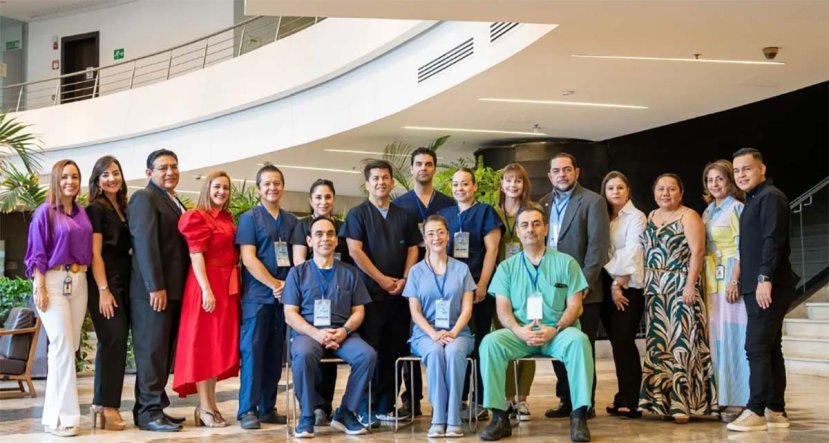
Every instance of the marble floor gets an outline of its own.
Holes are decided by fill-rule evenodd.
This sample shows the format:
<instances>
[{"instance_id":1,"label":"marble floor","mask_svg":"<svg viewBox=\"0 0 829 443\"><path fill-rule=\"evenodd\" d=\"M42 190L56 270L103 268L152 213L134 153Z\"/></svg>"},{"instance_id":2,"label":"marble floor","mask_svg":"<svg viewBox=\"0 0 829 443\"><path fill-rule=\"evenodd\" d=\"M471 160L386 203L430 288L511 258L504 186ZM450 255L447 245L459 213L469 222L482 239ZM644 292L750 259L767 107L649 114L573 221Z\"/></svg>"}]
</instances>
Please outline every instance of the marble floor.
<instances>
[{"instance_id":1,"label":"marble floor","mask_svg":"<svg viewBox=\"0 0 829 443\"><path fill-rule=\"evenodd\" d=\"M800 442L809 443L829 440L829 378L798 375L790 375L787 399L792 425L790 429L765 432L741 433L727 432L720 422L709 419L696 419L687 425L678 425L655 418L636 420L623 420L605 415L604 406L616 391L612 360L598 360L598 417L589 422L594 442L714 442L723 441L756 442ZM184 399L174 398L169 413L188 417L184 431L170 434L139 431L130 424L124 432L92 430L89 414L82 418L82 433L70 441L77 442L187 442L208 441L242 443L281 441L288 439L284 426L268 425L257 431L242 431L235 422L229 428L211 429L193 427L192 415L196 402L195 395ZM554 373L547 363L539 363L530 401L532 420L513 429L513 438L506 441L543 442L568 442L568 419L545 419L542 412L554 404ZM23 443L65 441L66 439L43 433L40 420L45 380L35 382L40 396L33 398L0 400L0 442ZM316 441L339 441L412 442L425 440L429 422L429 403L423 403L425 416L418 418L413 426L404 427L396 433L386 427L368 436L349 437L328 428L316 428ZM225 417L234 417L237 404L238 378L219 383L217 390L220 409ZM87 413L92 395L92 377L80 377L79 385L82 410ZM125 382L122 410L126 419L132 406L134 376L128 375ZM338 387L344 387L348 369L341 366ZM461 441L479 441L477 434L468 432ZM284 409L284 396L280 395L277 406Z\"/></svg>"}]
</instances>

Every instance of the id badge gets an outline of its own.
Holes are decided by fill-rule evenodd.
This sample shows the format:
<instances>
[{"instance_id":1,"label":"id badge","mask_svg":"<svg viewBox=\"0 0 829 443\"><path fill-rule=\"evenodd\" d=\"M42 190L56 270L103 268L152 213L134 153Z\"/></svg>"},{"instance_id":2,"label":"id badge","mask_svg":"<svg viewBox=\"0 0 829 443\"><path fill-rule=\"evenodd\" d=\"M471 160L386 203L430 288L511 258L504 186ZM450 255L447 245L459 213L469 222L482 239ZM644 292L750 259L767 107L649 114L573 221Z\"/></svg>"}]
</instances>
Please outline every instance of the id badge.
<instances>
[{"instance_id":1,"label":"id badge","mask_svg":"<svg viewBox=\"0 0 829 443\"><path fill-rule=\"evenodd\" d=\"M72 277L68 274L67 274L63 282L63 290L62 294L65 296L70 296L72 293L72 285L73 287Z\"/></svg>"},{"instance_id":2,"label":"id badge","mask_svg":"<svg viewBox=\"0 0 829 443\"><path fill-rule=\"evenodd\" d=\"M505 258L507 259L521 252L521 247L520 243L516 242L510 242L505 244Z\"/></svg>"},{"instance_id":3,"label":"id badge","mask_svg":"<svg viewBox=\"0 0 829 443\"><path fill-rule=\"evenodd\" d=\"M527 316L529 320L542 320L543 316L543 301L541 293L534 293L528 297L527 302Z\"/></svg>"},{"instance_id":4,"label":"id badge","mask_svg":"<svg viewBox=\"0 0 829 443\"><path fill-rule=\"evenodd\" d=\"M453 253L453 258L469 258L469 252L470 232L457 232L454 234Z\"/></svg>"},{"instance_id":5,"label":"id badge","mask_svg":"<svg viewBox=\"0 0 829 443\"><path fill-rule=\"evenodd\" d=\"M450 301L446 300L436 300L435 324L436 328L445 329L450 329Z\"/></svg>"},{"instance_id":6,"label":"id badge","mask_svg":"<svg viewBox=\"0 0 829 443\"><path fill-rule=\"evenodd\" d=\"M421 240L419 244L418 243L418 247L422 247L425 248L425 241L424 224L425 223L421 222L419 223L418 224L418 229L421 234Z\"/></svg>"},{"instance_id":7,"label":"id badge","mask_svg":"<svg viewBox=\"0 0 829 443\"><path fill-rule=\"evenodd\" d=\"M341 261L342 257L340 252L334 252L334 256L335 260L337 260Z\"/></svg>"},{"instance_id":8,"label":"id badge","mask_svg":"<svg viewBox=\"0 0 829 443\"><path fill-rule=\"evenodd\" d=\"M723 281L725 278L725 267L722 265L717 265L715 268L715 277L717 281Z\"/></svg>"},{"instance_id":9,"label":"id badge","mask_svg":"<svg viewBox=\"0 0 829 443\"><path fill-rule=\"evenodd\" d=\"M287 246L287 242L283 241L274 241L274 247L276 256L277 266L280 267L290 267L290 262L288 250Z\"/></svg>"},{"instance_id":10,"label":"id badge","mask_svg":"<svg viewBox=\"0 0 829 443\"><path fill-rule=\"evenodd\" d=\"M313 325L316 327L331 327L331 300L323 299L315 300L314 304L313 319Z\"/></svg>"},{"instance_id":11,"label":"id badge","mask_svg":"<svg viewBox=\"0 0 829 443\"><path fill-rule=\"evenodd\" d=\"M548 247L554 250L557 250L558 237L559 229L558 225L553 224L551 227L552 231L549 238Z\"/></svg>"}]
</instances>

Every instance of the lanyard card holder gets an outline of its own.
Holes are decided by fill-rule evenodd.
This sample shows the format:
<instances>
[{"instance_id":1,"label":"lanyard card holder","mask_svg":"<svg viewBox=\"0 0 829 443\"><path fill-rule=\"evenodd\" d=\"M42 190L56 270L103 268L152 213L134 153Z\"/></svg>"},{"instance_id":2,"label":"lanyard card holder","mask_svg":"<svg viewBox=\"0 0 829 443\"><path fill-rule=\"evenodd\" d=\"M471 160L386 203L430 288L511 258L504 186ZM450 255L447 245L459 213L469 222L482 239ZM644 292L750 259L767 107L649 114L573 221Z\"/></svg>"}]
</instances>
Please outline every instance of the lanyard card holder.
<instances>
[{"instance_id":1,"label":"lanyard card holder","mask_svg":"<svg viewBox=\"0 0 829 443\"><path fill-rule=\"evenodd\" d=\"M454 234L453 251L453 258L469 258L470 233L461 231Z\"/></svg>"},{"instance_id":2,"label":"lanyard card holder","mask_svg":"<svg viewBox=\"0 0 829 443\"><path fill-rule=\"evenodd\" d=\"M331 300L325 299L319 299L314 301L313 321L314 327L331 327Z\"/></svg>"},{"instance_id":3,"label":"lanyard card holder","mask_svg":"<svg viewBox=\"0 0 829 443\"><path fill-rule=\"evenodd\" d=\"M276 256L277 266L280 267L291 267L287 245L287 242L279 240L274 242L274 248Z\"/></svg>"},{"instance_id":4,"label":"lanyard card holder","mask_svg":"<svg viewBox=\"0 0 829 443\"><path fill-rule=\"evenodd\" d=\"M443 329L450 329L450 300L437 300L436 303L435 320L435 324L436 328Z\"/></svg>"},{"instance_id":5,"label":"lanyard card holder","mask_svg":"<svg viewBox=\"0 0 829 443\"><path fill-rule=\"evenodd\" d=\"M521 247L520 243L516 242L508 242L505 246L505 259L507 259L521 252Z\"/></svg>"},{"instance_id":6,"label":"lanyard card holder","mask_svg":"<svg viewBox=\"0 0 829 443\"><path fill-rule=\"evenodd\" d=\"M539 321L543 319L543 301L541 293L536 292L527 297L527 316L529 320L539 320Z\"/></svg>"},{"instance_id":7,"label":"lanyard card holder","mask_svg":"<svg viewBox=\"0 0 829 443\"><path fill-rule=\"evenodd\" d=\"M63 282L63 288L62 295L66 296L70 296L72 293L73 281L71 276L67 270L67 272L66 276Z\"/></svg>"}]
</instances>

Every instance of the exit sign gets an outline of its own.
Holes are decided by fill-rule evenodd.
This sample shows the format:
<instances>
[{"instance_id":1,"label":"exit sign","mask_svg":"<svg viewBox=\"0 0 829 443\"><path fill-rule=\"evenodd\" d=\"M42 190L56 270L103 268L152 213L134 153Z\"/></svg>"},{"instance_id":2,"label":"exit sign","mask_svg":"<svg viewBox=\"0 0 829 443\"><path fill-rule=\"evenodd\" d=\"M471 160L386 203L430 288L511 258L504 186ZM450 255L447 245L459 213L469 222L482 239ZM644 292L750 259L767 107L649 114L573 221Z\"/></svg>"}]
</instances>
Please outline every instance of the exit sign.
<instances>
[{"instance_id":1,"label":"exit sign","mask_svg":"<svg viewBox=\"0 0 829 443\"><path fill-rule=\"evenodd\" d=\"M113 55L114 60L120 60L124 58L124 48L118 48L120 49L115 49Z\"/></svg>"},{"instance_id":2,"label":"exit sign","mask_svg":"<svg viewBox=\"0 0 829 443\"><path fill-rule=\"evenodd\" d=\"M15 50L20 49L20 40L15 40L13 41L7 41L5 47L6 50Z\"/></svg>"}]
</instances>

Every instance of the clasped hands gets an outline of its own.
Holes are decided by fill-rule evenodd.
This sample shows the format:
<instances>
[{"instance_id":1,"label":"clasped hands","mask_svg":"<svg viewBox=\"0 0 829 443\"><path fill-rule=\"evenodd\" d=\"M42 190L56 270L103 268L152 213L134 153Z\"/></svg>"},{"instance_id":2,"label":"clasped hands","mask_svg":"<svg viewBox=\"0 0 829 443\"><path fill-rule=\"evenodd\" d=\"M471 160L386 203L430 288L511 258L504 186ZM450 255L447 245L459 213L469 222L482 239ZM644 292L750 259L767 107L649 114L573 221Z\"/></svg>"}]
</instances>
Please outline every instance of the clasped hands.
<instances>
[{"instance_id":1,"label":"clasped hands","mask_svg":"<svg viewBox=\"0 0 829 443\"><path fill-rule=\"evenodd\" d=\"M387 276L383 276L378 282L382 289L387 292L391 295L400 295L405 287L406 279L401 277L400 279Z\"/></svg>"},{"instance_id":2,"label":"clasped hands","mask_svg":"<svg viewBox=\"0 0 829 443\"><path fill-rule=\"evenodd\" d=\"M556 328L543 325L538 320L534 320L533 322L522 327L517 328L514 332L519 338L529 346L543 346L551 341L557 333Z\"/></svg>"},{"instance_id":3,"label":"clasped hands","mask_svg":"<svg viewBox=\"0 0 829 443\"><path fill-rule=\"evenodd\" d=\"M312 337L326 349L337 350L340 346L347 336L344 328L328 328L324 329L319 329Z\"/></svg>"},{"instance_id":4,"label":"clasped hands","mask_svg":"<svg viewBox=\"0 0 829 443\"><path fill-rule=\"evenodd\" d=\"M453 342L457 336L457 334L449 330L440 330L436 331L433 331L429 334L431 339L440 344L445 346Z\"/></svg>"}]
</instances>

